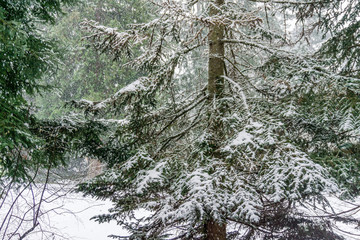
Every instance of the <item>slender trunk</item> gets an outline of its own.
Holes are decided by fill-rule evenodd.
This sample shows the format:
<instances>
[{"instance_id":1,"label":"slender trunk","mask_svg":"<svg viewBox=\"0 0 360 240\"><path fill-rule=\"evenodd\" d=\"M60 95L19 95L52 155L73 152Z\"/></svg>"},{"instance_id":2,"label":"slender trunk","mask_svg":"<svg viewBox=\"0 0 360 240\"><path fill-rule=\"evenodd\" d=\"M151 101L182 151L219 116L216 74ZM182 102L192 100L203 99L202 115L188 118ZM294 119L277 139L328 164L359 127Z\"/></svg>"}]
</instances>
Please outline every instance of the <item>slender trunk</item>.
<instances>
[{"instance_id":1,"label":"slender trunk","mask_svg":"<svg viewBox=\"0 0 360 240\"><path fill-rule=\"evenodd\" d=\"M210 27L208 39L209 41L209 51L208 74L208 83L209 101L214 101L221 98L224 87L224 81L223 77L225 69L224 60L224 55L225 51L224 44L221 40L224 38L224 26L215 24ZM216 158L222 158L217 151L219 142L223 134L222 135L223 128L220 120L222 113L221 106L215 103L210 123L210 128L212 132L212 155ZM205 229L206 233L205 240L226 240L226 224L217 222L210 218L205 224ZM219 14L219 8L224 4L224 0L212 0L213 5L210 9L210 16L214 16ZM216 106L220 106L217 110Z\"/></svg>"}]
</instances>

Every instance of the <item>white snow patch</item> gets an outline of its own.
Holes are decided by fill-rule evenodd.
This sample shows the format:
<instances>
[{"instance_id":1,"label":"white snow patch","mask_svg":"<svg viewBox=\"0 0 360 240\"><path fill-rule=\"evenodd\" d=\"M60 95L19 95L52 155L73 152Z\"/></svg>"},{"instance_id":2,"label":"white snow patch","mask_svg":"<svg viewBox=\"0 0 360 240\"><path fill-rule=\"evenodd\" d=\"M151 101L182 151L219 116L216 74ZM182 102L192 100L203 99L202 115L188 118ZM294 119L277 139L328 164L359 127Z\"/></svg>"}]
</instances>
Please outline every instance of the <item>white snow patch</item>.
<instances>
[{"instance_id":1,"label":"white snow patch","mask_svg":"<svg viewBox=\"0 0 360 240\"><path fill-rule=\"evenodd\" d=\"M125 93L134 92L145 89L145 87L142 82L141 79L139 79L119 90L114 96L115 97L119 96Z\"/></svg>"},{"instance_id":2,"label":"white snow patch","mask_svg":"<svg viewBox=\"0 0 360 240\"><path fill-rule=\"evenodd\" d=\"M253 135L252 135L248 133L244 130L240 132L239 132L237 136L230 144L230 146L235 146L251 143L253 143L252 138L253 140Z\"/></svg>"}]
</instances>

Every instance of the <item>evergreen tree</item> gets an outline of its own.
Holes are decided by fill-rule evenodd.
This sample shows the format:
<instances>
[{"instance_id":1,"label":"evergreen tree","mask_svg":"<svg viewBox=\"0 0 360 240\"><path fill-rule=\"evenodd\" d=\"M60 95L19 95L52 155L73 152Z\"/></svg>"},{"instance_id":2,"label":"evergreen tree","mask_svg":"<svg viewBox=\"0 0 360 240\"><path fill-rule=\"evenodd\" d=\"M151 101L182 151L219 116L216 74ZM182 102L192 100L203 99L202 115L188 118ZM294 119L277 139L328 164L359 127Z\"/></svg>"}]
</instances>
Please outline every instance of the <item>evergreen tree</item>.
<instances>
[{"instance_id":1,"label":"evergreen tree","mask_svg":"<svg viewBox=\"0 0 360 240\"><path fill-rule=\"evenodd\" d=\"M99 222L116 221L132 233L127 239L251 239L343 239L330 228L334 220L349 220L332 216L315 218L298 206L308 206L314 199L327 207L326 195L337 191L346 196L357 196L358 142L359 124L348 124L345 117L350 110L352 122L356 120L359 106L357 98L359 79L356 74L356 60L344 50L344 37L350 41L353 52L359 50L354 37L358 32L353 30L348 36L335 35L326 41L317 53L304 50L298 52L296 47L290 48L284 25L277 28L267 23L279 19L278 12L291 10L305 24L314 20L328 20L322 27L326 31L331 24L340 24L336 30L339 34L356 22L360 4L352 0L348 21L339 21L335 18L321 15L321 10L325 9L339 17L330 9L341 1L300 2L282 1L257 1L193 0L189 1L151 1L160 16L145 24L134 24L128 31L120 32L91 21L84 22L83 27L91 33L89 37L99 50L110 53L116 59L128 56L130 66L149 73L121 89L109 98L99 102L78 101L73 104L86 111L91 122L108 127L102 134L103 140L92 145L91 152L107 164L109 170L92 181L79 186L80 191L98 198L111 200L115 204L109 213L95 217ZM190 78L192 85L201 87L183 90L183 74L186 65L204 59L207 63L203 73ZM136 219L134 212L139 209L151 211L147 217ZM110 111L121 116L122 120L104 118L104 113ZM344 61L355 70L349 71L333 66ZM140 55L131 55L129 50L142 44ZM345 52L330 51L332 45ZM188 59L200 55L202 59ZM113 238L123 238L114 234Z\"/></svg>"},{"instance_id":2,"label":"evergreen tree","mask_svg":"<svg viewBox=\"0 0 360 240\"><path fill-rule=\"evenodd\" d=\"M59 62L60 53L55 41L44 36L42 29L44 24L49 23L53 23L57 15L61 14L61 6L72 4L75 0L56 0L52 1L32 0L13 1L11 0L0 0L0 59L1 63L0 74L0 177L10 177L14 179L23 179L28 177L28 170L41 166L47 165L51 161L44 160L45 156L43 149L40 147L44 139L38 136L37 132L39 124L33 113L32 105L26 100L45 89L45 86L41 85L39 81L45 73L50 74L55 72Z\"/></svg>"}]
</instances>

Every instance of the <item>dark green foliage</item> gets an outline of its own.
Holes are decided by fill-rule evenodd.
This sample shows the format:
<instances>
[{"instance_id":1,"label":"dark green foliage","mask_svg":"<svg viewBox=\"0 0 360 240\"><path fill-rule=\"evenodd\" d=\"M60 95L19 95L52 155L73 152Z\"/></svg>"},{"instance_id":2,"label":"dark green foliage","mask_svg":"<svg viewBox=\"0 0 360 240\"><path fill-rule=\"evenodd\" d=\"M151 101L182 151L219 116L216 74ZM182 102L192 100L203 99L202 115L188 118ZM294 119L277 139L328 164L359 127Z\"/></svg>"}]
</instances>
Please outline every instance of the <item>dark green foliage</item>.
<instances>
[{"instance_id":1,"label":"dark green foliage","mask_svg":"<svg viewBox=\"0 0 360 240\"><path fill-rule=\"evenodd\" d=\"M28 170L40 164L51 164L37 157L40 153L40 146L42 139L37 137L31 132L31 128L37 126L37 121L33 114L32 106L27 100L31 96L47 88L38 83L45 73L50 74L56 71L58 63L59 52L54 41L44 36L41 30L43 23L53 23L57 15L61 13L61 6L75 2L75 0L62 0L46 1L36 0L6 1L1 0L0 5L0 60L1 64L0 71L0 176L5 175L21 179L25 178Z\"/></svg>"}]
</instances>

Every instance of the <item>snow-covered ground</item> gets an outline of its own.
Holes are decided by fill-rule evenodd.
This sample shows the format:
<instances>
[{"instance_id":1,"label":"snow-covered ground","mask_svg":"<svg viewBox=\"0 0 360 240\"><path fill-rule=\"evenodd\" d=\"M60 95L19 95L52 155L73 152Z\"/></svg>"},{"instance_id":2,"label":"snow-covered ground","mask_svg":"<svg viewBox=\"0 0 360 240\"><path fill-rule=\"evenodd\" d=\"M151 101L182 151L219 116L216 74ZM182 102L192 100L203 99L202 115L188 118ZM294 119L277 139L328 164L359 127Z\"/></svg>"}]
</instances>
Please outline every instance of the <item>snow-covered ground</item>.
<instances>
[{"instance_id":1,"label":"snow-covered ground","mask_svg":"<svg viewBox=\"0 0 360 240\"><path fill-rule=\"evenodd\" d=\"M0 199L0 239L6 240L17 239L34 226L32 219L38 214L39 224L23 239L30 240L58 240L62 239L79 240L95 240L110 239L106 237L111 234L120 235L126 234L126 231L114 223L100 224L91 219L94 215L105 214L111 206L111 202L97 200L90 198L84 197L80 194L71 192L72 186L62 186L50 185L44 193L42 198L42 186L33 186L23 191L23 188L15 189L9 191L3 203ZM40 210L38 207L41 198L42 200Z\"/></svg>"},{"instance_id":2,"label":"snow-covered ground","mask_svg":"<svg viewBox=\"0 0 360 240\"><path fill-rule=\"evenodd\" d=\"M360 240L360 207L359 209L360 202L360 198L357 198L355 202L347 201L341 201L335 198L329 198L330 203L334 211L335 212L339 214L337 215L342 217L351 216L356 219L359 223L359 225L357 226L353 224L338 223L337 222L335 231L346 239L351 240Z\"/></svg>"},{"instance_id":3,"label":"snow-covered ground","mask_svg":"<svg viewBox=\"0 0 360 240\"><path fill-rule=\"evenodd\" d=\"M102 201L83 197L79 194L71 194L71 196L65 197L63 207L57 212L53 212L49 214L48 229L59 234L60 235L53 240L62 239L61 237L67 238L73 240L95 240L110 239L106 237L111 234L120 235L126 235L127 232L113 222L101 224L89 219L95 215L107 213L107 209L111 208L111 203L107 201ZM29 235L29 240L34 238Z\"/></svg>"},{"instance_id":4,"label":"snow-covered ground","mask_svg":"<svg viewBox=\"0 0 360 240\"><path fill-rule=\"evenodd\" d=\"M24 239L31 240L36 240L41 239L48 240L59 240L63 239L78 240L106 240L108 235L112 234L117 235L127 235L127 232L113 222L101 224L89 219L95 215L107 213L112 204L107 201L102 201L84 197L80 194L76 193L69 193L65 196L61 193L72 188L60 188L54 184L44 193L42 205L39 214L39 219L40 225ZM5 240L12 239L20 239L17 236L12 234L19 224L19 216L25 220L20 228L17 232L22 234L32 226L31 218L37 213L38 200L41 198L42 188L38 186L38 190L28 190L23 192L21 197L17 198L22 189L16 190L10 192L7 200L0 209L0 226L6 216L11 205L14 201L18 203L11 213L7 217L14 216L7 222L6 220L0 232L0 237ZM354 203L340 201L330 197L334 211L338 213L342 212L341 216L346 216L352 213L355 218L360 219L360 211ZM360 240L360 230L353 225L338 224L339 229L335 230L349 240ZM8 225L5 236L4 229ZM138 215L144 215L140 211ZM360 203L360 198L356 203ZM309 213L314 212L310 210Z\"/></svg>"}]
</instances>

